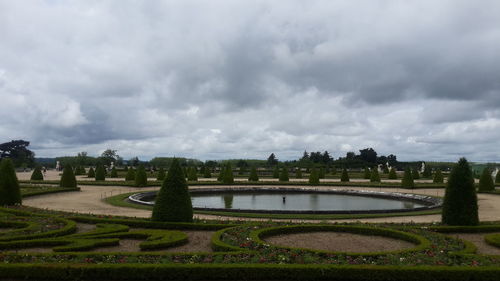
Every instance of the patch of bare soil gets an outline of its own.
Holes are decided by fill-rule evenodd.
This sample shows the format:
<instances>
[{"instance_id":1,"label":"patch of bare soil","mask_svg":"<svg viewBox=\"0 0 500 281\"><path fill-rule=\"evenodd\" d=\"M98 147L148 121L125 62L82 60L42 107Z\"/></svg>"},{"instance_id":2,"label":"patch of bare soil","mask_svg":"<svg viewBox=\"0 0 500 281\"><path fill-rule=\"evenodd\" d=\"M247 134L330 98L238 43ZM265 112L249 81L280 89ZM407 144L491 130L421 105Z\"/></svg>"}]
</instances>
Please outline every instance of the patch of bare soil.
<instances>
[{"instance_id":1,"label":"patch of bare soil","mask_svg":"<svg viewBox=\"0 0 500 281\"><path fill-rule=\"evenodd\" d=\"M416 247L415 244L402 240L378 236L371 236L347 233L335 232L310 232L306 233L302 233L279 235L266 238L265 241L271 244L286 247L303 248L336 252L343 252L364 253L373 252L392 251Z\"/></svg>"},{"instance_id":2,"label":"patch of bare soil","mask_svg":"<svg viewBox=\"0 0 500 281\"><path fill-rule=\"evenodd\" d=\"M171 248L164 250L167 252L212 252L211 243L211 239L215 231L182 231L187 234L189 239L187 244Z\"/></svg>"},{"instance_id":3,"label":"patch of bare soil","mask_svg":"<svg viewBox=\"0 0 500 281\"><path fill-rule=\"evenodd\" d=\"M75 233L83 233L91 231L96 229L96 226L94 224L78 223L76 224L77 228L77 229Z\"/></svg>"},{"instance_id":4,"label":"patch of bare soil","mask_svg":"<svg viewBox=\"0 0 500 281\"><path fill-rule=\"evenodd\" d=\"M449 235L450 236L471 242L476 245L477 249L477 253L481 254L496 255L500 255L500 248L495 247L486 243L484 239L484 236L492 233L454 233Z\"/></svg>"}]
</instances>

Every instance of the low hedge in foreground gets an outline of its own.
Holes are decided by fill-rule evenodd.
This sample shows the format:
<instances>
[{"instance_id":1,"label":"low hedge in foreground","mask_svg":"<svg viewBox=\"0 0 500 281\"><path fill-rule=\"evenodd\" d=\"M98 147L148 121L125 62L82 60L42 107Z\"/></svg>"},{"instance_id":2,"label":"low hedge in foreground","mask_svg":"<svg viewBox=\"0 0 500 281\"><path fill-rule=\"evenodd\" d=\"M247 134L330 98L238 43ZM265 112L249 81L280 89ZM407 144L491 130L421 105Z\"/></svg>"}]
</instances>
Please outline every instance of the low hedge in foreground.
<instances>
[{"instance_id":1,"label":"low hedge in foreground","mask_svg":"<svg viewBox=\"0 0 500 281\"><path fill-rule=\"evenodd\" d=\"M490 234L485 236L484 238L486 243L487 243L498 248L500 248L500 234L496 233L497 234Z\"/></svg>"}]
</instances>

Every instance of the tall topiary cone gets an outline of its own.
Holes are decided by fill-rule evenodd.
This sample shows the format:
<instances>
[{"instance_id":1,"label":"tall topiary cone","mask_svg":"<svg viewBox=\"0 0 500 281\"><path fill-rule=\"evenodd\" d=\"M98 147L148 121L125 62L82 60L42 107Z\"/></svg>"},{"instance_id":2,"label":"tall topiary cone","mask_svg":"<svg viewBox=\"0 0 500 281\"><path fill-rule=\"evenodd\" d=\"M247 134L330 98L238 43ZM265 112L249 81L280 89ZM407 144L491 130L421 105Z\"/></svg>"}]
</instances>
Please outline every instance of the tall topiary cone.
<instances>
[{"instance_id":1,"label":"tall topiary cone","mask_svg":"<svg viewBox=\"0 0 500 281\"><path fill-rule=\"evenodd\" d=\"M184 173L177 159L174 159L168 171L168 173L156 198L152 213L152 220L156 221L177 222L193 222L193 210L191 200L186 181L184 177Z\"/></svg>"},{"instance_id":2,"label":"tall topiary cone","mask_svg":"<svg viewBox=\"0 0 500 281\"><path fill-rule=\"evenodd\" d=\"M331 172L333 176L334 175L338 172L337 171L336 166L332 166Z\"/></svg>"},{"instance_id":3,"label":"tall topiary cone","mask_svg":"<svg viewBox=\"0 0 500 281\"><path fill-rule=\"evenodd\" d=\"M412 171L411 172L410 168L406 168L401 182L402 188L411 189L415 188L414 187L414 181Z\"/></svg>"},{"instance_id":4,"label":"tall topiary cone","mask_svg":"<svg viewBox=\"0 0 500 281\"><path fill-rule=\"evenodd\" d=\"M21 204L22 202L19 184L14 168L12 161L8 158L4 158L0 163L0 206L6 205L10 205Z\"/></svg>"},{"instance_id":5,"label":"tall topiary cone","mask_svg":"<svg viewBox=\"0 0 500 281\"><path fill-rule=\"evenodd\" d=\"M392 167L389 172L388 177L388 179L396 179L398 178L397 175L395 168Z\"/></svg>"},{"instance_id":6,"label":"tall topiary cone","mask_svg":"<svg viewBox=\"0 0 500 281\"><path fill-rule=\"evenodd\" d=\"M225 184L233 184L234 182L234 177L232 169L230 164L228 164L225 169L224 172L224 174L222 182Z\"/></svg>"},{"instance_id":7,"label":"tall topiary cone","mask_svg":"<svg viewBox=\"0 0 500 281\"><path fill-rule=\"evenodd\" d=\"M104 181L105 179L105 170L103 165L99 165L96 167L95 176L95 180L98 181Z\"/></svg>"},{"instance_id":8,"label":"tall topiary cone","mask_svg":"<svg viewBox=\"0 0 500 281\"><path fill-rule=\"evenodd\" d=\"M378 171L379 170L375 168L373 169L372 170L370 178L370 182L381 182L380 176Z\"/></svg>"},{"instance_id":9,"label":"tall topiary cone","mask_svg":"<svg viewBox=\"0 0 500 281\"><path fill-rule=\"evenodd\" d=\"M365 167L364 170L364 174L363 178L366 179L370 179L371 177L371 173L368 167Z\"/></svg>"},{"instance_id":10,"label":"tall topiary cone","mask_svg":"<svg viewBox=\"0 0 500 281\"><path fill-rule=\"evenodd\" d=\"M442 209L442 223L449 225L476 225L479 223L477 198L473 175L467 160L465 158L461 158L458 163L453 168L450 174L446 188Z\"/></svg>"},{"instance_id":11,"label":"tall topiary cone","mask_svg":"<svg viewBox=\"0 0 500 281\"><path fill-rule=\"evenodd\" d=\"M348 173L346 169L344 168L342 171L341 178L341 182L348 182L350 181Z\"/></svg>"},{"instance_id":12,"label":"tall topiary cone","mask_svg":"<svg viewBox=\"0 0 500 281\"><path fill-rule=\"evenodd\" d=\"M418 169L416 168L415 167L412 171L412 175L413 179L420 179L420 175Z\"/></svg>"},{"instance_id":13,"label":"tall topiary cone","mask_svg":"<svg viewBox=\"0 0 500 281\"><path fill-rule=\"evenodd\" d=\"M444 178L442 173L440 169L437 169L435 172L433 179L433 183L442 183L444 182Z\"/></svg>"},{"instance_id":14,"label":"tall topiary cone","mask_svg":"<svg viewBox=\"0 0 500 281\"><path fill-rule=\"evenodd\" d=\"M43 174L41 170L40 166L36 166L35 169L34 169L30 179L33 180L43 180L44 178L43 179Z\"/></svg>"},{"instance_id":15,"label":"tall topiary cone","mask_svg":"<svg viewBox=\"0 0 500 281\"><path fill-rule=\"evenodd\" d=\"M68 164L69 165L65 165L63 171L60 181L60 187L71 188L76 188L77 186L76 178L73 171L72 167Z\"/></svg>"},{"instance_id":16,"label":"tall topiary cone","mask_svg":"<svg viewBox=\"0 0 500 281\"><path fill-rule=\"evenodd\" d=\"M114 166L111 170L110 175L111 178L117 178L118 176L118 175L117 171L115 167Z\"/></svg>"},{"instance_id":17,"label":"tall topiary cone","mask_svg":"<svg viewBox=\"0 0 500 281\"><path fill-rule=\"evenodd\" d=\"M87 175L88 178L95 178L95 169L94 171L93 167L90 167L88 172Z\"/></svg>"},{"instance_id":18,"label":"tall topiary cone","mask_svg":"<svg viewBox=\"0 0 500 281\"><path fill-rule=\"evenodd\" d=\"M205 172L204 170L203 177L206 178L210 178L212 177L211 172L209 167L205 167Z\"/></svg>"},{"instance_id":19,"label":"tall topiary cone","mask_svg":"<svg viewBox=\"0 0 500 281\"><path fill-rule=\"evenodd\" d=\"M289 175L287 167L283 167L279 177L279 181L288 182L289 180Z\"/></svg>"},{"instance_id":20,"label":"tall topiary cone","mask_svg":"<svg viewBox=\"0 0 500 281\"><path fill-rule=\"evenodd\" d=\"M252 167L250 173L248 180L249 181L259 181L259 177L258 176L256 167Z\"/></svg>"},{"instance_id":21,"label":"tall topiary cone","mask_svg":"<svg viewBox=\"0 0 500 281\"><path fill-rule=\"evenodd\" d=\"M319 179L324 179L325 177L325 169L323 168L319 168L318 175Z\"/></svg>"},{"instance_id":22,"label":"tall topiary cone","mask_svg":"<svg viewBox=\"0 0 500 281\"><path fill-rule=\"evenodd\" d=\"M197 171L196 167L192 167L188 169L188 181L198 181Z\"/></svg>"},{"instance_id":23,"label":"tall topiary cone","mask_svg":"<svg viewBox=\"0 0 500 281\"><path fill-rule=\"evenodd\" d=\"M316 168L313 168L309 176L309 184L314 185L319 185L320 181L318 171L317 172Z\"/></svg>"},{"instance_id":24,"label":"tall topiary cone","mask_svg":"<svg viewBox=\"0 0 500 281\"><path fill-rule=\"evenodd\" d=\"M272 177L278 179L279 179L279 175L280 173L279 168L280 167L276 166L273 172L273 173Z\"/></svg>"},{"instance_id":25,"label":"tall topiary cone","mask_svg":"<svg viewBox=\"0 0 500 281\"><path fill-rule=\"evenodd\" d=\"M490 191L495 190L495 185L492 178L491 173L489 168L485 168L480 178L478 191Z\"/></svg>"},{"instance_id":26,"label":"tall topiary cone","mask_svg":"<svg viewBox=\"0 0 500 281\"><path fill-rule=\"evenodd\" d=\"M223 182L225 170L223 166L222 165L219 171L218 178L217 176L217 181L222 182Z\"/></svg>"},{"instance_id":27,"label":"tall topiary cone","mask_svg":"<svg viewBox=\"0 0 500 281\"><path fill-rule=\"evenodd\" d=\"M147 176L144 165L141 164L137 169L134 180L134 185L138 187L142 187L147 186Z\"/></svg>"},{"instance_id":28,"label":"tall topiary cone","mask_svg":"<svg viewBox=\"0 0 500 281\"><path fill-rule=\"evenodd\" d=\"M156 180L159 181L163 181L165 179L166 175L166 173L163 167L160 167L158 172Z\"/></svg>"},{"instance_id":29,"label":"tall topiary cone","mask_svg":"<svg viewBox=\"0 0 500 281\"><path fill-rule=\"evenodd\" d=\"M126 181L135 181L135 175L136 173L133 167L130 167L127 172L125 178Z\"/></svg>"},{"instance_id":30,"label":"tall topiary cone","mask_svg":"<svg viewBox=\"0 0 500 281\"><path fill-rule=\"evenodd\" d=\"M297 168L296 172L295 174L297 179L302 179L302 173L301 168Z\"/></svg>"},{"instance_id":31,"label":"tall topiary cone","mask_svg":"<svg viewBox=\"0 0 500 281\"><path fill-rule=\"evenodd\" d=\"M422 177L427 178L433 177L432 176L432 170L430 166L428 165L426 165L422 174Z\"/></svg>"},{"instance_id":32,"label":"tall topiary cone","mask_svg":"<svg viewBox=\"0 0 500 281\"><path fill-rule=\"evenodd\" d=\"M495 179L495 183L500 183L500 171L498 172L497 173Z\"/></svg>"}]
</instances>

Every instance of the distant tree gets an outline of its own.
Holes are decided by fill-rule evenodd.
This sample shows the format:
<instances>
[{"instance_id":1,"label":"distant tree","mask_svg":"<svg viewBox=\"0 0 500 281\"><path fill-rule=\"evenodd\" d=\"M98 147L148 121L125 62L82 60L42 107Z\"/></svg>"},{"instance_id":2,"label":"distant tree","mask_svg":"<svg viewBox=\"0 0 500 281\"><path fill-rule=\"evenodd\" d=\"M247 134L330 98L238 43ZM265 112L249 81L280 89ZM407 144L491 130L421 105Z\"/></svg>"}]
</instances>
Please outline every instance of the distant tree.
<instances>
[{"instance_id":1,"label":"distant tree","mask_svg":"<svg viewBox=\"0 0 500 281\"><path fill-rule=\"evenodd\" d=\"M191 200L186 181L178 160L174 159L166 177L158 194L153 208L152 217L152 221L181 222L193 222L193 212Z\"/></svg>"},{"instance_id":2,"label":"distant tree","mask_svg":"<svg viewBox=\"0 0 500 281\"><path fill-rule=\"evenodd\" d=\"M333 160L333 159L330 155L328 151L324 151L322 155L322 163L326 164L326 165L332 162Z\"/></svg>"},{"instance_id":3,"label":"distant tree","mask_svg":"<svg viewBox=\"0 0 500 281\"><path fill-rule=\"evenodd\" d=\"M256 167L252 167L250 173L248 180L249 181L259 181L259 177L258 176Z\"/></svg>"},{"instance_id":4,"label":"distant tree","mask_svg":"<svg viewBox=\"0 0 500 281\"><path fill-rule=\"evenodd\" d=\"M317 172L316 168L313 168L310 173L309 178L309 184L314 185L319 185L320 181L318 171Z\"/></svg>"},{"instance_id":5,"label":"distant tree","mask_svg":"<svg viewBox=\"0 0 500 281\"><path fill-rule=\"evenodd\" d=\"M342 171L341 178L341 182L348 182L350 181L348 173L346 169L344 168Z\"/></svg>"},{"instance_id":6,"label":"distant tree","mask_svg":"<svg viewBox=\"0 0 500 281\"><path fill-rule=\"evenodd\" d=\"M128 164L132 166L133 167L134 167L138 166L140 162L137 156L135 157L134 157L128 160Z\"/></svg>"},{"instance_id":7,"label":"distant tree","mask_svg":"<svg viewBox=\"0 0 500 281\"><path fill-rule=\"evenodd\" d=\"M190 167L188 171L188 181L198 181L197 171L196 167Z\"/></svg>"},{"instance_id":8,"label":"distant tree","mask_svg":"<svg viewBox=\"0 0 500 281\"><path fill-rule=\"evenodd\" d=\"M244 175L247 171L245 166L241 167L240 166L238 174L240 175Z\"/></svg>"},{"instance_id":9,"label":"distant tree","mask_svg":"<svg viewBox=\"0 0 500 281\"><path fill-rule=\"evenodd\" d=\"M376 163L377 161L377 152L372 148L366 148L358 151L360 151L360 159L364 160L364 161L372 163Z\"/></svg>"},{"instance_id":10,"label":"distant tree","mask_svg":"<svg viewBox=\"0 0 500 281\"><path fill-rule=\"evenodd\" d=\"M117 150L107 149L104 151L103 151L100 157L102 164L108 165L108 167L111 163L112 162L116 164L117 160L119 157L116 152L117 152Z\"/></svg>"},{"instance_id":11,"label":"distant tree","mask_svg":"<svg viewBox=\"0 0 500 281\"><path fill-rule=\"evenodd\" d=\"M158 181L163 181L165 179L166 175L165 169L162 167L160 167L158 171L158 173L156 179Z\"/></svg>"},{"instance_id":12,"label":"distant tree","mask_svg":"<svg viewBox=\"0 0 500 281\"><path fill-rule=\"evenodd\" d=\"M416 168L415 167L412 171L412 175L413 179L420 179L420 175L418 169Z\"/></svg>"},{"instance_id":13,"label":"distant tree","mask_svg":"<svg viewBox=\"0 0 500 281\"><path fill-rule=\"evenodd\" d=\"M390 172L389 169L386 164L383 164L383 172L384 174L388 174Z\"/></svg>"},{"instance_id":14,"label":"distant tree","mask_svg":"<svg viewBox=\"0 0 500 281\"><path fill-rule=\"evenodd\" d=\"M394 166L398 163L397 158L395 155L391 154L387 156L387 161L390 166Z\"/></svg>"},{"instance_id":15,"label":"distant tree","mask_svg":"<svg viewBox=\"0 0 500 281\"><path fill-rule=\"evenodd\" d=\"M380 176L377 168L373 168L375 169L372 169L371 173L370 182L381 182Z\"/></svg>"},{"instance_id":16,"label":"distant tree","mask_svg":"<svg viewBox=\"0 0 500 281\"><path fill-rule=\"evenodd\" d=\"M133 167L130 167L127 172L125 178L126 181L135 181L136 173Z\"/></svg>"},{"instance_id":17,"label":"distant tree","mask_svg":"<svg viewBox=\"0 0 500 281\"><path fill-rule=\"evenodd\" d=\"M274 153L270 153L272 154L269 156L267 160L267 164L270 166L273 166L278 164L278 160L275 155Z\"/></svg>"},{"instance_id":18,"label":"distant tree","mask_svg":"<svg viewBox=\"0 0 500 281\"><path fill-rule=\"evenodd\" d=\"M279 168L277 165L274 169L272 177L278 179L279 179L279 172L280 174Z\"/></svg>"},{"instance_id":19,"label":"distant tree","mask_svg":"<svg viewBox=\"0 0 500 281\"><path fill-rule=\"evenodd\" d=\"M69 188L76 188L77 186L76 178L75 176L72 168L71 165L67 164L66 166L65 164L63 171L60 181L60 187Z\"/></svg>"},{"instance_id":20,"label":"distant tree","mask_svg":"<svg viewBox=\"0 0 500 281\"><path fill-rule=\"evenodd\" d=\"M478 190L482 192L485 191L491 191L495 190L495 185L492 178L490 169L489 168L485 168L480 178Z\"/></svg>"},{"instance_id":21,"label":"distant tree","mask_svg":"<svg viewBox=\"0 0 500 281\"><path fill-rule=\"evenodd\" d=\"M404 172L402 180L402 188L413 189L414 187L414 181L413 177L412 172L409 167L407 167Z\"/></svg>"},{"instance_id":22,"label":"distant tree","mask_svg":"<svg viewBox=\"0 0 500 281\"><path fill-rule=\"evenodd\" d=\"M430 166L429 165L425 165L424 170L422 174L422 177L425 178L431 178L432 176L432 170Z\"/></svg>"},{"instance_id":23,"label":"distant tree","mask_svg":"<svg viewBox=\"0 0 500 281\"><path fill-rule=\"evenodd\" d=\"M147 176L144 165L140 164L135 174L134 182L135 186L140 187L148 186L147 185Z\"/></svg>"},{"instance_id":24,"label":"distant tree","mask_svg":"<svg viewBox=\"0 0 500 281\"><path fill-rule=\"evenodd\" d=\"M42 180L44 179L43 174L39 165L37 165L33 171L33 172L30 179L33 180Z\"/></svg>"},{"instance_id":25,"label":"distant tree","mask_svg":"<svg viewBox=\"0 0 500 281\"><path fill-rule=\"evenodd\" d=\"M95 176L95 180L98 181L104 181L106 176L104 167L103 165L99 165L96 167Z\"/></svg>"},{"instance_id":26,"label":"distant tree","mask_svg":"<svg viewBox=\"0 0 500 281\"><path fill-rule=\"evenodd\" d=\"M221 181L225 184L234 184L234 177L232 169L230 163L228 163L225 170L224 169L224 174L223 181Z\"/></svg>"},{"instance_id":27,"label":"distant tree","mask_svg":"<svg viewBox=\"0 0 500 281\"><path fill-rule=\"evenodd\" d=\"M337 169L336 166L332 166L331 170L331 174L334 175L337 173Z\"/></svg>"},{"instance_id":28,"label":"distant tree","mask_svg":"<svg viewBox=\"0 0 500 281\"><path fill-rule=\"evenodd\" d=\"M436 169L435 174L434 172L433 183L442 183L444 182L444 178L442 173L440 169Z\"/></svg>"},{"instance_id":29,"label":"distant tree","mask_svg":"<svg viewBox=\"0 0 500 281\"><path fill-rule=\"evenodd\" d=\"M302 179L302 173L301 168L297 168L295 174L295 175L297 179Z\"/></svg>"},{"instance_id":30,"label":"distant tree","mask_svg":"<svg viewBox=\"0 0 500 281\"><path fill-rule=\"evenodd\" d=\"M116 168L113 166L112 170L111 168L110 177L113 178L117 178L118 176L118 174Z\"/></svg>"},{"instance_id":31,"label":"distant tree","mask_svg":"<svg viewBox=\"0 0 500 281\"><path fill-rule=\"evenodd\" d=\"M13 163L14 167L20 167L24 165L31 167L34 165L34 153L27 148L29 146L30 142L22 140L12 140L12 141L0 144L0 159L6 158L10 158Z\"/></svg>"},{"instance_id":32,"label":"distant tree","mask_svg":"<svg viewBox=\"0 0 500 281\"><path fill-rule=\"evenodd\" d=\"M349 160L354 160L356 157L355 152L347 152L346 155L346 159Z\"/></svg>"},{"instance_id":33,"label":"distant tree","mask_svg":"<svg viewBox=\"0 0 500 281\"><path fill-rule=\"evenodd\" d=\"M394 167L391 167L390 171L389 172L388 179L397 179L397 175L396 171Z\"/></svg>"},{"instance_id":34,"label":"distant tree","mask_svg":"<svg viewBox=\"0 0 500 281\"><path fill-rule=\"evenodd\" d=\"M287 167L283 167L279 176L279 181L288 182L289 180L289 176Z\"/></svg>"},{"instance_id":35,"label":"distant tree","mask_svg":"<svg viewBox=\"0 0 500 281\"><path fill-rule=\"evenodd\" d=\"M454 166L449 177L446 188L442 208L442 223L448 225L475 225L479 224L477 197L474 183L474 179L468 162L465 158L461 158L456 166Z\"/></svg>"},{"instance_id":36,"label":"distant tree","mask_svg":"<svg viewBox=\"0 0 500 281\"><path fill-rule=\"evenodd\" d=\"M19 183L14 169L14 166L11 159L7 158L3 158L0 163L0 206L21 204L22 202Z\"/></svg>"},{"instance_id":37,"label":"distant tree","mask_svg":"<svg viewBox=\"0 0 500 281\"><path fill-rule=\"evenodd\" d=\"M309 154L306 150L305 152L304 150L303 155L300 160L301 161L308 161L309 159Z\"/></svg>"},{"instance_id":38,"label":"distant tree","mask_svg":"<svg viewBox=\"0 0 500 281\"><path fill-rule=\"evenodd\" d=\"M95 178L95 170L92 168L94 167L90 167L88 171L87 176L89 178Z\"/></svg>"},{"instance_id":39,"label":"distant tree","mask_svg":"<svg viewBox=\"0 0 500 281\"><path fill-rule=\"evenodd\" d=\"M365 167L364 170L364 174L363 178L366 179L370 179L371 177L371 173L369 168L367 167Z\"/></svg>"},{"instance_id":40,"label":"distant tree","mask_svg":"<svg viewBox=\"0 0 500 281\"><path fill-rule=\"evenodd\" d=\"M245 168L249 166L247 161L246 161L242 159L241 159L236 163L236 167L241 168L239 169L244 168Z\"/></svg>"},{"instance_id":41,"label":"distant tree","mask_svg":"<svg viewBox=\"0 0 500 281\"><path fill-rule=\"evenodd\" d=\"M211 172L209 167L205 167L205 172L204 170L203 177L206 178L211 178Z\"/></svg>"}]
</instances>

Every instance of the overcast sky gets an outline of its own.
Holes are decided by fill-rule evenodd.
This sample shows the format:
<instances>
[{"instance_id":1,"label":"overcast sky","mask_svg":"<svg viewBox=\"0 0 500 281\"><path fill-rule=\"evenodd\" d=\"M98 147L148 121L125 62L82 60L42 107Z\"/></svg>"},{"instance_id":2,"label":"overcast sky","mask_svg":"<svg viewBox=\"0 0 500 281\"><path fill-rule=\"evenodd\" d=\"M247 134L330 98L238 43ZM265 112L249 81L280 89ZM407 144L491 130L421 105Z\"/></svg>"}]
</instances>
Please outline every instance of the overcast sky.
<instances>
[{"instance_id":1,"label":"overcast sky","mask_svg":"<svg viewBox=\"0 0 500 281\"><path fill-rule=\"evenodd\" d=\"M125 0L27 1L0 0L0 143L16 139L31 140L30 148L40 157L75 155L81 150L96 156L109 147L126 159L136 156L144 160L157 156L182 156L202 159L253 158L265 159L272 151L282 160L299 158L303 151L329 151L335 158L371 146L380 154L396 154L399 160L456 160L463 155L472 161L500 161L500 1L421 0L415 1L331 1L295 1L289 0L243 1L129 1Z\"/></svg>"}]
</instances>

